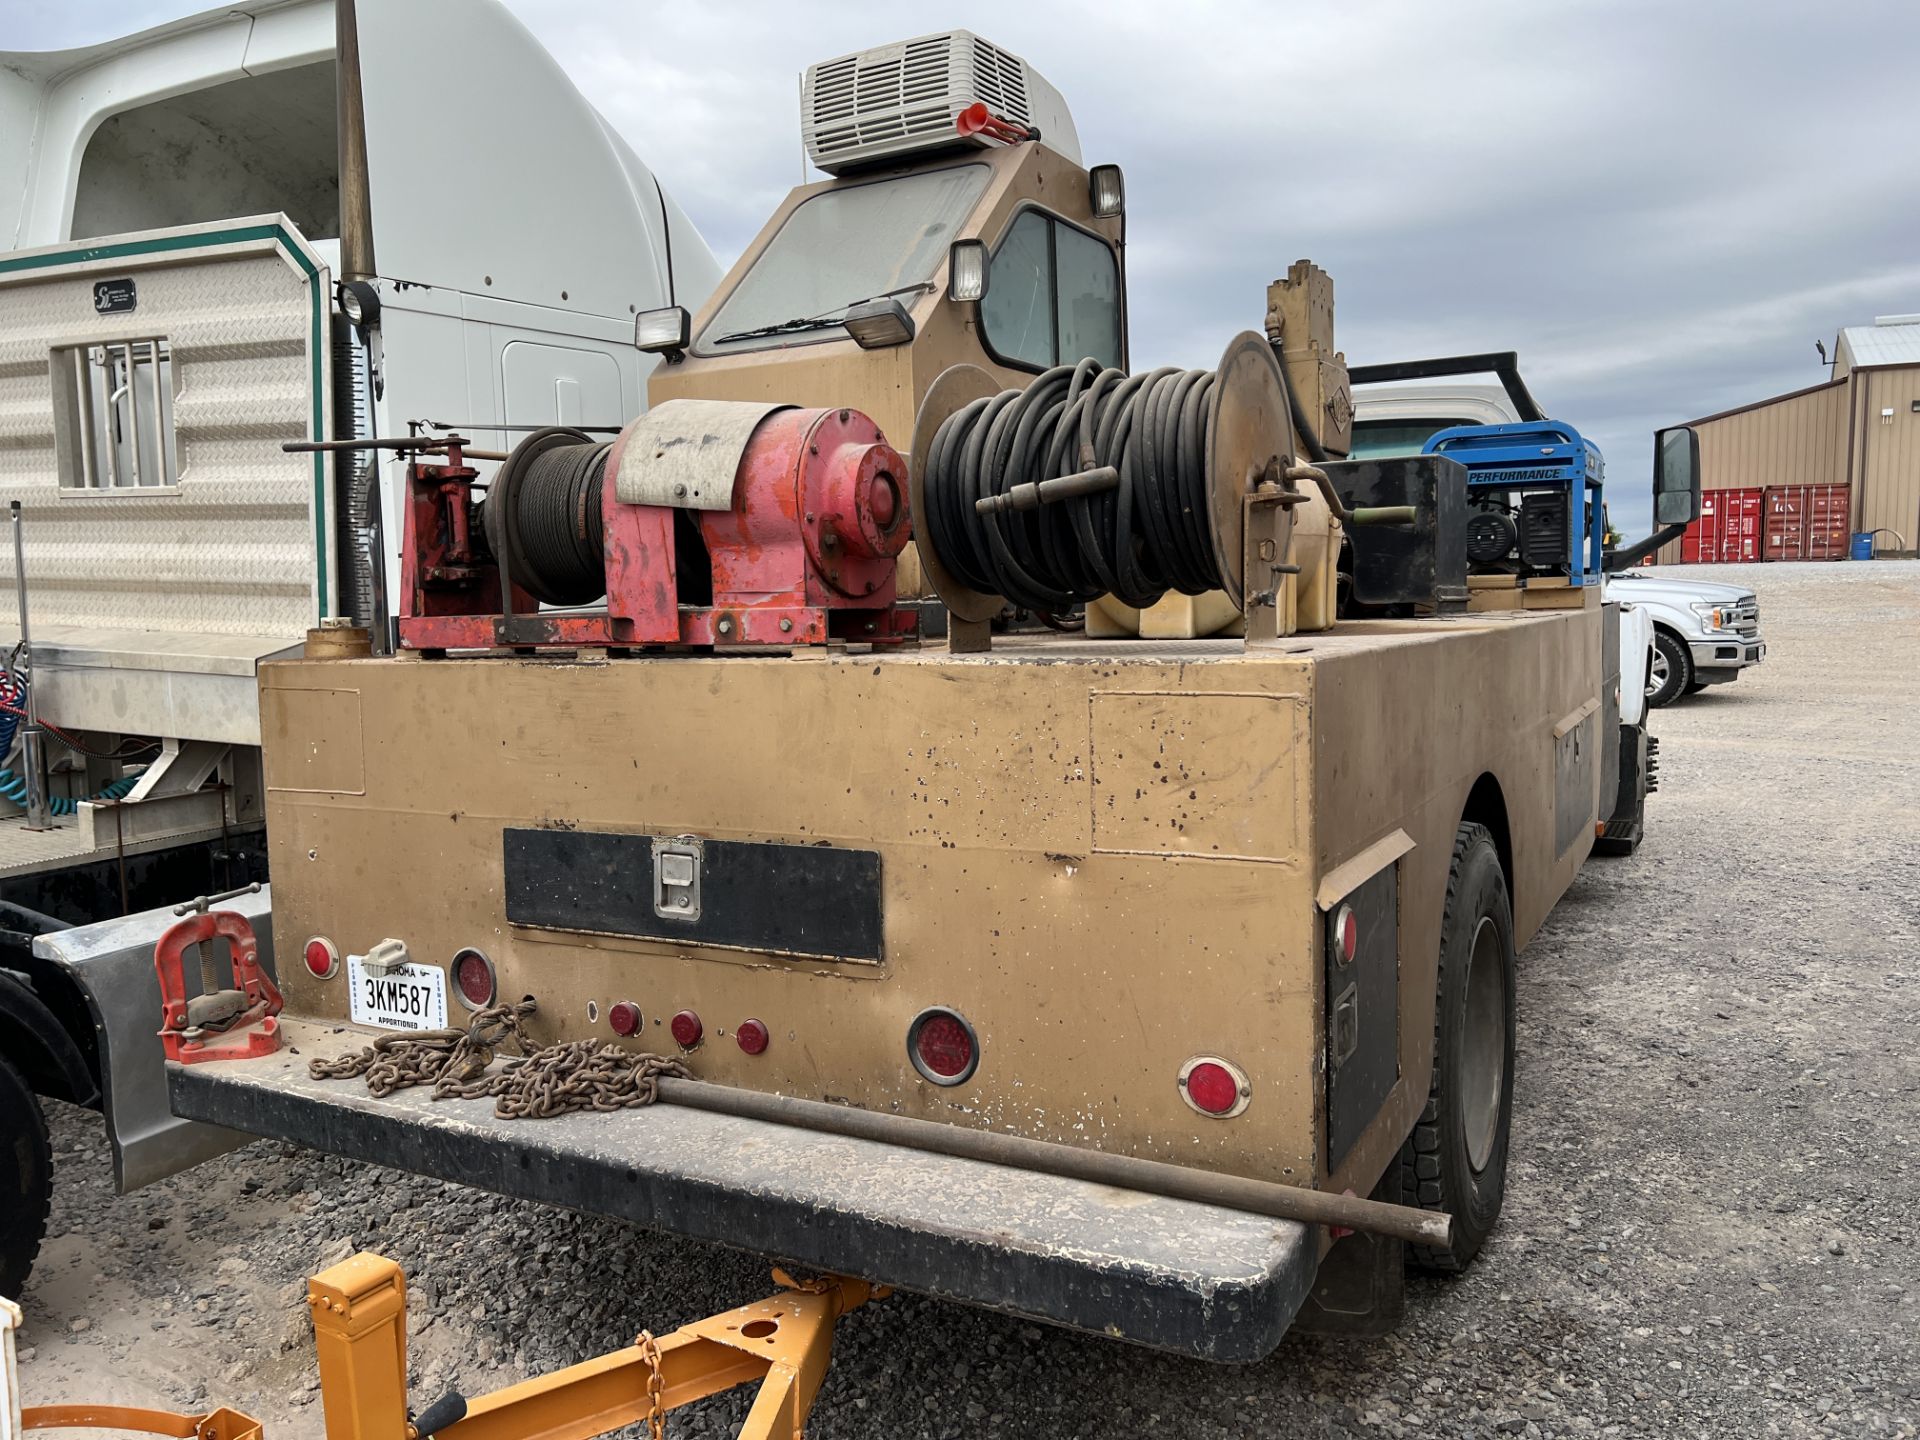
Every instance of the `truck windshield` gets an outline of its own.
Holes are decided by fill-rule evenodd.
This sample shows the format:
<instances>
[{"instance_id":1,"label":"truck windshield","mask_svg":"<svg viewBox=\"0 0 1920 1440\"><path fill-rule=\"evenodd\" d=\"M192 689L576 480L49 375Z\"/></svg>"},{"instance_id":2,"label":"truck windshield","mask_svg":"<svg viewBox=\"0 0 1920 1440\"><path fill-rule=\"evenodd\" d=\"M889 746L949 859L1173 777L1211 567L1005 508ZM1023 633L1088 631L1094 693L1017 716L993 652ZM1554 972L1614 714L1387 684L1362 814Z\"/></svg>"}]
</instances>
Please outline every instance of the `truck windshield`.
<instances>
[{"instance_id":1,"label":"truck windshield","mask_svg":"<svg viewBox=\"0 0 1920 1440\"><path fill-rule=\"evenodd\" d=\"M836 321L782 333L751 335L741 333L828 315L867 298L901 291L929 281L986 185L990 168L972 164L820 192L798 205L704 329L698 348L704 353L730 353L844 337L844 328Z\"/></svg>"},{"instance_id":2,"label":"truck windshield","mask_svg":"<svg viewBox=\"0 0 1920 1440\"><path fill-rule=\"evenodd\" d=\"M1355 421L1351 438L1350 459L1368 459L1418 455L1428 438L1442 430L1479 422L1462 419L1423 419L1412 420L1387 420Z\"/></svg>"}]
</instances>

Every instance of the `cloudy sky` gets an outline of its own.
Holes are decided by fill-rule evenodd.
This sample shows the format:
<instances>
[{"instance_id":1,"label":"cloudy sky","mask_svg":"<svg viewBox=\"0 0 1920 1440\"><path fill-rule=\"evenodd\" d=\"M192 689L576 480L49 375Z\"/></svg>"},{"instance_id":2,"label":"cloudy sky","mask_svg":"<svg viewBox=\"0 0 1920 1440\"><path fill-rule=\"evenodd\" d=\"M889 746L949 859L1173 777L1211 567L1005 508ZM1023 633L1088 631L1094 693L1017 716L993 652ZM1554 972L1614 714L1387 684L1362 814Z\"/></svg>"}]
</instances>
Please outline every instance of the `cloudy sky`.
<instances>
[{"instance_id":1,"label":"cloudy sky","mask_svg":"<svg viewBox=\"0 0 1920 1440\"><path fill-rule=\"evenodd\" d=\"M1882 313L1920 311L1919 3L1863 0L1844 6L1759 0L1457 0L1191 4L974 0L960 9L912 0L658 5L627 0L506 0L673 190L724 262L734 258L800 171L796 75L809 61L962 23L1026 57L1067 96L1088 162L1117 161L1127 172L1134 363L1212 365L1229 334L1260 322L1266 283L1309 255L1336 277L1339 343L1353 362L1514 348L1545 407L1582 428L1607 452L1615 518L1644 520L1652 429L1823 379L1813 341ZM87 43L206 7L190 0L0 0L0 46L32 49Z\"/></svg>"}]
</instances>

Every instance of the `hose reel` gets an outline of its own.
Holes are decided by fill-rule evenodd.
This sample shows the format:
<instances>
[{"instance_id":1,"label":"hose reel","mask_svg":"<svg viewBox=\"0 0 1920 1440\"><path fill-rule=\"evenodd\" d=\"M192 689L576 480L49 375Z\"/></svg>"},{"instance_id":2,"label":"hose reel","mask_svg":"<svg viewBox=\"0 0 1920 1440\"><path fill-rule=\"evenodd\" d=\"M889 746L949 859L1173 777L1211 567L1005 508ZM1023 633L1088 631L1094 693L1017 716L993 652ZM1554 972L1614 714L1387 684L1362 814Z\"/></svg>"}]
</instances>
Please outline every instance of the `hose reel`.
<instances>
[{"instance_id":1,"label":"hose reel","mask_svg":"<svg viewBox=\"0 0 1920 1440\"><path fill-rule=\"evenodd\" d=\"M954 366L937 378L920 407L914 435L913 499L923 566L954 618L979 625L1012 604L1051 612L1110 593L1134 608L1150 605L1166 594L1221 590L1246 617L1250 640L1292 630L1291 615L1282 616L1287 579L1303 568L1292 560L1293 512L1312 498L1296 481L1314 477L1335 515L1344 509L1318 470L1299 465L1284 376L1266 337L1246 331L1232 339L1216 371L1159 370L1134 377L1087 362L1046 372L1023 390L1003 390L978 366Z\"/></svg>"}]
</instances>

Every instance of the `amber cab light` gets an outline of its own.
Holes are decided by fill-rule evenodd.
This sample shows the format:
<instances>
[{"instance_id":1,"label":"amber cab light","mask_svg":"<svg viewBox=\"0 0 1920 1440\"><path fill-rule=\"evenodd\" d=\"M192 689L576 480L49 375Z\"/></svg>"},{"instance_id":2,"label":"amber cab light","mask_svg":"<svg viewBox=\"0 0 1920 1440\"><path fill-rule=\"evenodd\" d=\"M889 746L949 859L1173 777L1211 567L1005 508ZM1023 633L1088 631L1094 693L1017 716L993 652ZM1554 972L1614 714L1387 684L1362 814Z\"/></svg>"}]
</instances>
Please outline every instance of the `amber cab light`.
<instances>
[{"instance_id":1,"label":"amber cab light","mask_svg":"<svg viewBox=\"0 0 1920 1440\"><path fill-rule=\"evenodd\" d=\"M495 998L496 980L492 963L485 954L475 949L468 948L458 951L451 966L457 994L462 1004L470 1010L481 1010L492 1004Z\"/></svg>"},{"instance_id":2,"label":"amber cab light","mask_svg":"<svg viewBox=\"0 0 1920 1440\"><path fill-rule=\"evenodd\" d=\"M736 1039L741 1050L749 1055L759 1055L765 1051L769 1042L769 1032L764 1023L757 1019L750 1018L741 1022L736 1031Z\"/></svg>"},{"instance_id":3,"label":"amber cab light","mask_svg":"<svg viewBox=\"0 0 1920 1440\"><path fill-rule=\"evenodd\" d=\"M330 940L317 936L308 940L304 948L303 956L306 966L314 977L322 979L329 978L337 972L339 961L339 952Z\"/></svg>"},{"instance_id":4,"label":"amber cab light","mask_svg":"<svg viewBox=\"0 0 1920 1440\"><path fill-rule=\"evenodd\" d=\"M921 1012L910 1024L907 1040L909 1058L920 1075L934 1084L946 1086L958 1085L972 1077L978 1065L978 1043L972 1027L958 1012L942 1007L933 1007Z\"/></svg>"},{"instance_id":5,"label":"amber cab light","mask_svg":"<svg viewBox=\"0 0 1920 1440\"><path fill-rule=\"evenodd\" d=\"M637 1033L641 1025L641 1013L636 1005L629 1001L620 1001L612 1005L608 1011L608 1023L615 1033L623 1038L630 1037Z\"/></svg>"},{"instance_id":6,"label":"amber cab light","mask_svg":"<svg viewBox=\"0 0 1920 1440\"><path fill-rule=\"evenodd\" d=\"M690 1010L682 1010L673 1015L669 1023L669 1029L676 1043L683 1049L691 1050L700 1044L705 1029L698 1014Z\"/></svg>"},{"instance_id":7,"label":"amber cab light","mask_svg":"<svg viewBox=\"0 0 1920 1440\"><path fill-rule=\"evenodd\" d=\"M1229 1118L1243 1111L1250 1099L1251 1087L1245 1073L1224 1059L1203 1056L1188 1060L1179 1073L1178 1084L1183 1097L1196 1112L1215 1118Z\"/></svg>"}]
</instances>

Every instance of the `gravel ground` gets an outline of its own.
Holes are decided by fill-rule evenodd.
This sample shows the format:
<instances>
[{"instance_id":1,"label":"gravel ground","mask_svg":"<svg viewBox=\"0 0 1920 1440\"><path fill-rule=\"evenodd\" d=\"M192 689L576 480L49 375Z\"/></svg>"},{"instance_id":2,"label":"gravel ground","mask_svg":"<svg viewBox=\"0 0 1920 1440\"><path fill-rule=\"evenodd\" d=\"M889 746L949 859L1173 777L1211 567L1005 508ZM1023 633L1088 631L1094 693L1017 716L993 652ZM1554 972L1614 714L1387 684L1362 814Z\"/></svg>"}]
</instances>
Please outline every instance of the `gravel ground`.
<instances>
[{"instance_id":1,"label":"gravel ground","mask_svg":"<svg viewBox=\"0 0 1920 1440\"><path fill-rule=\"evenodd\" d=\"M1920 563L1695 569L1757 587L1771 655L1758 671L1657 714L1664 770L1648 843L1633 860L1592 863L1521 960L1519 1081L1508 1204L1500 1230L1472 1274L1452 1282L1415 1281L1401 1332L1378 1342L1290 1338L1267 1363L1215 1368L908 1296L850 1316L809 1433L818 1436L1338 1435L1915 1435L1920 1412L1920 1206L1914 1182L1920 1127L1914 1016L1920 970ZM21 1378L30 1404L82 1398L189 1408L228 1402L261 1417L278 1438L322 1435L303 1277L363 1246L395 1256L410 1273L415 1396L490 1389L764 1294L765 1266L753 1258L264 1143L129 1198L115 1199L97 1118L63 1108L53 1118L61 1169L51 1238L26 1301ZM722 1398L674 1417L675 1435L732 1434L746 1403Z\"/></svg>"}]
</instances>

